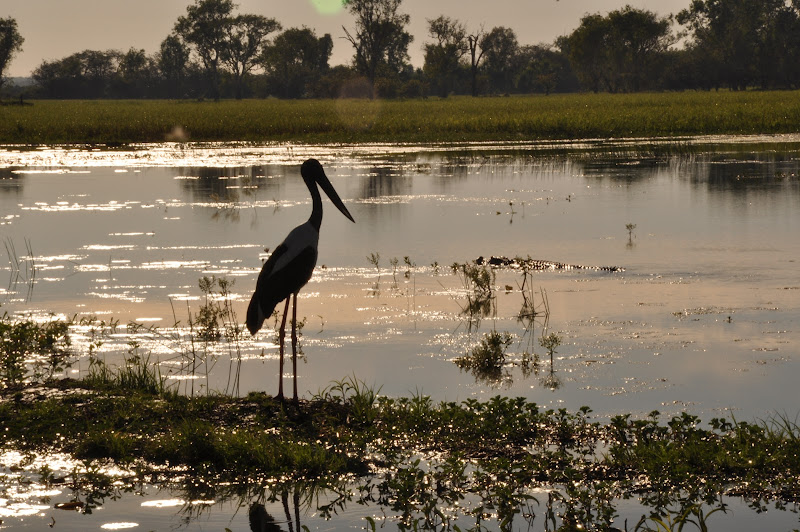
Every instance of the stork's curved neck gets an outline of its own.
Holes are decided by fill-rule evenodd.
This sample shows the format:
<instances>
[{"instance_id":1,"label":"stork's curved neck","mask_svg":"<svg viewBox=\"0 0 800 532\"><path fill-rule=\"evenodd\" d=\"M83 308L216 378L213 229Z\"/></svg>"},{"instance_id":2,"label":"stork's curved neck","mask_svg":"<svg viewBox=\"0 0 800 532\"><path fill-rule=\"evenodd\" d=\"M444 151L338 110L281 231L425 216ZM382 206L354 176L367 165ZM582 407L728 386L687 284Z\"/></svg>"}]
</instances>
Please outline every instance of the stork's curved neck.
<instances>
[{"instance_id":1,"label":"stork's curved neck","mask_svg":"<svg viewBox=\"0 0 800 532\"><path fill-rule=\"evenodd\" d=\"M323 211L321 197L317 184L313 179L304 179L306 184L312 197L312 212L309 221L318 233L320 231Z\"/></svg>"}]
</instances>

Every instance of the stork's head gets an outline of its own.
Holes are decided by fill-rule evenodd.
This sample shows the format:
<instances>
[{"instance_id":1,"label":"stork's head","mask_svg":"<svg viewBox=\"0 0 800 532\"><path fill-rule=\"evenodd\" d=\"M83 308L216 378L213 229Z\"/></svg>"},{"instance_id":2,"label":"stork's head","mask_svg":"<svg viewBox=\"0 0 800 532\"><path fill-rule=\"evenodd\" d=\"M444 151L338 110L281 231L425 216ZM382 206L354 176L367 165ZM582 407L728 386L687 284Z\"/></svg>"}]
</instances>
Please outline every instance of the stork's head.
<instances>
[{"instance_id":1,"label":"stork's head","mask_svg":"<svg viewBox=\"0 0 800 532\"><path fill-rule=\"evenodd\" d=\"M330 199L335 206L351 221L355 222L353 218L328 179L320 163L315 159L312 158L305 161L301 167L301 175L310 187L312 182L318 184Z\"/></svg>"}]
</instances>

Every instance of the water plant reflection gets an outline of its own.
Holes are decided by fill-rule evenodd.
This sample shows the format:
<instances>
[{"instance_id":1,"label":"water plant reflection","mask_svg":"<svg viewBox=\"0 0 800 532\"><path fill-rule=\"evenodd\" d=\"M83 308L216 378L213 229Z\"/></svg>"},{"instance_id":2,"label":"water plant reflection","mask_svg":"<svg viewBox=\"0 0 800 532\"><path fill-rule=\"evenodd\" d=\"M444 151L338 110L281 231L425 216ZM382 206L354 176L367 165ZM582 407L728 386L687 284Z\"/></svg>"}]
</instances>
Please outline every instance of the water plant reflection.
<instances>
[{"instance_id":1,"label":"water plant reflection","mask_svg":"<svg viewBox=\"0 0 800 532\"><path fill-rule=\"evenodd\" d=\"M541 332L540 345L548 350L550 362L547 374L542 376L541 382L544 387L554 390L561 386L561 379L556 375L553 355L562 338L554 333L546 336L550 315L549 301L544 289L540 288L538 302L532 287L533 260L515 259L515 268L522 273L522 281L517 283L522 299L521 307L516 316L516 322L522 326L519 343L520 347L525 346L524 352L507 358L508 351L514 342L515 336L507 331L501 333L495 329L483 335L482 339L463 356L454 359L455 364L461 369L470 372L477 381L493 387L509 386L514 382L510 367L519 366L524 379L532 374L539 376L541 369L540 359L534 348L535 327L538 323ZM481 260L462 264L454 263L450 268L461 278L467 303L461 304L461 315L466 317L467 333L480 329L481 319L490 316L497 317L497 292L495 288L496 278L494 267ZM505 285L506 295L514 291L512 285Z\"/></svg>"}]
</instances>

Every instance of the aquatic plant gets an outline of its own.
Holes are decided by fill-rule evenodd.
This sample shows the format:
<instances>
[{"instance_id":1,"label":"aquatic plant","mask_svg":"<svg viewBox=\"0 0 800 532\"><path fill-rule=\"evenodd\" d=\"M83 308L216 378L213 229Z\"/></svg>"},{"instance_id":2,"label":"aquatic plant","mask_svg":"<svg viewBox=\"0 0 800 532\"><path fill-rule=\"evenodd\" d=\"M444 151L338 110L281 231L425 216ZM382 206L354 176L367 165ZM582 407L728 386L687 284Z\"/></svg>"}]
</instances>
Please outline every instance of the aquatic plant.
<instances>
[{"instance_id":1,"label":"aquatic plant","mask_svg":"<svg viewBox=\"0 0 800 532\"><path fill-rule=\"evenodd\" d=\"M494 383L500 383L503 379L503 370L506 360L506 351L513 342L513 336L507 332L490 331L492 332L485 334L479 345L475 346L468 355L455 359L455 363L462 369L471 371L476 378L482 381Z\"/></svg>"},{"instance_id":2,"label":"aquatic plant","mask_svg":"<svg viewBox=\"0 0 800 532\"><path fill-rule=\"evenodd\" d=\"M367 257L367 261L375 267L378 272L380 272L380 253L376 252L372 252Z\"/></svg>"},{"instance_id":3,"label":"aquatic plant","mask_svg":"<svg viewBox=\"0 0 800 532\"><path fill-rule=\"evenodd\" d=\"M636 227L636 224L631 223L627 223L626 225L626 229L628 232L628 239L627 246L628 248L632 248L634 246L633 241L633 232Z\"/></svg>"},{"instance_id":4,"label":"aquatic plant","mask_svg":"<svg viewBox=\"0 0 800 532\"><path fill-rule=\"evenodd\" d=\"M233 307L230 291L235 281L222 278L203 276L198 281L198 286L203 296L203 303L195 314L187 307L189 333L185 339L180 333L180 322L175 315L175 310L173 305L174 333L171 338L161 337L177 344L183 363L182 373L191 375L189 395L194 395L194 381L198 368L202 368L207 382L209 374L218 361L219 350L218 345L222 343L228 352L228 376L225 389L221 393L239 395L239 383L242 359L241 347L245 330ZM212 391L206 386L206 395Z\"/></svg>"},{"instance_id":5,"label":"aquatic plant","mask_svg":"<svg viewBox=\"0 0 800 532\"><path fill-rule=\"evenodd\" d=\"M473 262L455 263L451 264L451 270L460 277L468 300L460 312L468 318L468 327L477 326L482 318L489 316L494 308L495 298L494 288L496 276L494 271L488 265L479 265Z\"/></svg>"},{"instance_id":6,"label":"aquatic plant","mask_svg":"<svg viewBox=\"0 0 800 532\"><path fill-rule=\"evenodd\" d=\"M26 382L39 383L51 378L69 368L75 357L70 348L69 324L65 320L53 319L40 323L30 318L16 319L5 312L0 317L0 388L9 387L18 387Z\"/></svg>"},{"instance_id":7,"label":"aquatic plant","mask_svg":"<svg viewBox=\"0 0 800 532\"><path fill-rule=\"evenodd\" d=\"M27 294L26 299L29 300L32 296L36 280L36 275L37 267L30 240L26 238L24 240L26 253L21 259L18 254L15 245L11 237L4 239L4 245L10 270L9 282L8 286L10 291L16 288L19 283L25 283L27 286Z\"/></svg>"},{"instance_id":8,"label":"aquatic plant","mask_svg":"<svg viewBox=\"0 0 800 532\"><path fill-rule=\"evenodd\" d=\"M548 351L548 354L552 361L556 348L562 343L562 338L556 333L551 333L546 336L542 336L539 341L540 345Z\"/></svg>"},{"instance_id":9,"label":"aquatic plant","mask_svg":"<svg viewBox=\"0 0 800 532\"><path fill-rule=\"evenodd\" d=\"M397 267L399 264L399 259L396 257L392 257L389 262L392 267L393 286L396 288L397 286L397 280L396 275L397 271Z\"/></svg>"}]
</instances>

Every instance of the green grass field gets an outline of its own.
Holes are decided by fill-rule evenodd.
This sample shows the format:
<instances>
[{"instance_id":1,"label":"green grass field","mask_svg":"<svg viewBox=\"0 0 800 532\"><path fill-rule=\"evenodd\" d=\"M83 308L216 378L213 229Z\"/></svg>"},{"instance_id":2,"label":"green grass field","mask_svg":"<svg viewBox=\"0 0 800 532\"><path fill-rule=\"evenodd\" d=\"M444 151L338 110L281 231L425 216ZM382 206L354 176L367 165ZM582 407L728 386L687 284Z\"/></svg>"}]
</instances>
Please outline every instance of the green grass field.
<instances>
[{"instance_id":1,"label":"green grass field","mask_svg":"<svg viewBox=\"0 0 800 532\"><path fill-rule=\"evenodd\" d=\"M0 106L0 144L103 143L158 142L168 140L211 141L374 142L456 142L465 141L648 137L661 137L687 135L792 133L800 131L800 91L742 92L724 92L534 95L503 97L453 97L445 99L407 100L254 100L213 102L179 101L36 101L30 106ZM185 135L173 135L179 126Z\"/></svg>"}]
</instances>

